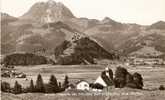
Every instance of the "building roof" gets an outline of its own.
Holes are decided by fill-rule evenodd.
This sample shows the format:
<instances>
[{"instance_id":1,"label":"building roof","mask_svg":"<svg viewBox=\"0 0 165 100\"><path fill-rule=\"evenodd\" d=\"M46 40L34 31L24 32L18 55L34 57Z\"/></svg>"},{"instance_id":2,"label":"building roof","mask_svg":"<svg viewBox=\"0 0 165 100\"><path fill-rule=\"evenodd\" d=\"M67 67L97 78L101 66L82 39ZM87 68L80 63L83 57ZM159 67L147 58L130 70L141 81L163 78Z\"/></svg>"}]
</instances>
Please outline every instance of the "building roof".
<instances>
[{"instance_id":1,"label":"building roof","mask_svg":"<svg viewBox=\"0 0 165 100\"><path fill-rule=\"evenodd\" d=\"M101 76L99 76L94 83L98 83L104 86L105 87L108 85L106 83Z\"/></svg>"},{"instance_id":2,"label":"building roof","mask_svg":"<svg viewBox=\"0 0 165 100\"><path fill-rule=\"evenodd\" d=\"M82 82L85 82L89 84L86 80L80 80L77 82L75 83L78 84Z\"/></svg>"}]
</instances>

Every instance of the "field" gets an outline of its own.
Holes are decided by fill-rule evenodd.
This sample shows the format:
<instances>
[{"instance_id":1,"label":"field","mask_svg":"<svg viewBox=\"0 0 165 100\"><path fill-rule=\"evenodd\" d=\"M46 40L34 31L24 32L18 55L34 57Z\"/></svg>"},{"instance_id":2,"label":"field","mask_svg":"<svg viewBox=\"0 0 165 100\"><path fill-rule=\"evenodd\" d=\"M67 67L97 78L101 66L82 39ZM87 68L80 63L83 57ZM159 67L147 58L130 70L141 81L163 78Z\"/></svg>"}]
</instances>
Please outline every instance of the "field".
<instances>
[{"instance_id":1,"label":"field","mask_svg":"<svg viewBox=\"0 0 165 100\"><path fill-rule=\"evenodd\" d=\"M68 96L67 94L68 92L61 93L57 94L23 94L17 95L2 93L2 100L45 100L46 98L50 98L46 100L112 100L141 100L164 100L165 96L165 91L159 91L158 88L161 85L165 85L165 77L164 79L165 73L165 66L158 67L142 66L139 66L135 67L126 67L128 71L132 73L137 72L138 72L143 75L144 81L144 90L128 89L129 88L119 89L114 89L114 88L108 92L103 92L104 94L108 94L107 96L100 94L96 94L92 93L89 95L85 95ZM43 78L45 83L48 82L49 78L51 74L54 74L58 80L58 81L63 82L65 74L66 75L70 76L69 77L70 82L75 82L79 80L83 79L89 82L94 82L96 79L104 69L107 66L101 65L72 65L68 66L58 65L52 66L54 65L39 65L37 66L20 66L16 67L16 71L23 72L27 74L27 79L11 78L2 78L2 81L6 81L10 83L12 87L13 85L16 80L25 87L29 86L30 79L33 79L35 83L36 78L39 73L41 74ZM114 65L110 67L115 73L116 66ZM63 98L60 97L62 96ZM14 98L16 99L11 99Z\"/></svg>"}]
</instances>

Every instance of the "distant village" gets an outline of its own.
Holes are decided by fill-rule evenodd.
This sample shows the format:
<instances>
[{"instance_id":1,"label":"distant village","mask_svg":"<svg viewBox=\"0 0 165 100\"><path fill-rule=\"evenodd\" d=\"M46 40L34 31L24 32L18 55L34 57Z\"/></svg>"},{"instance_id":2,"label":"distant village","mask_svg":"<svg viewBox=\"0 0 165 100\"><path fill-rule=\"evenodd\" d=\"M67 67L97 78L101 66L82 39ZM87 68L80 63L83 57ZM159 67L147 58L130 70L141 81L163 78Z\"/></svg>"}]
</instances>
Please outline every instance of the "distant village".
<instances>
[{"instance_id":1,"label":"distant village","mask_svg":"<svg viewBox=\"0 0 165 100\"><path fill-rule=\"evenodd\" d=\"M147 65L153 67L159 65L165 65L165 59L156 57L139 57L131 56L126 59L125 60L125 64L128 65L132 65L136 66L141 65Z\"/></svg>"}]
</instances>

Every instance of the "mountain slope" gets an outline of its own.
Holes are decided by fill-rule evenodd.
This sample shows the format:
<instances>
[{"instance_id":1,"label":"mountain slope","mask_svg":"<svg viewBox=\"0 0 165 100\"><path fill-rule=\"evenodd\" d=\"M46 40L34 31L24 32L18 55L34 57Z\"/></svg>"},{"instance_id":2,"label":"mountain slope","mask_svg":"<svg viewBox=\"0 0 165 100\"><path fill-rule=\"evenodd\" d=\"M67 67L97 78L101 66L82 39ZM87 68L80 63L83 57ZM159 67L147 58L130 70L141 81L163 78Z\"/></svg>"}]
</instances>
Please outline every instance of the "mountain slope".
<instances>
[{"instance_id":1,"label":"mountain slope","mask_svg":"<svg viewBox=\"0 0 165 100\"><path fill-rule=\"evenodd\" d=\"M165 36L158 34L148 34L150 35L140 36L139 36L135 38L131 38L124 43L123 43L121 47L120 45L120 50L124 50L122 51L123 55L134 54L140 56L144 55L145 57L145 55L148 56L146 55L151 56L159 56L163 54L164 52L165 54Z\"/></svg>"}]
</instances>

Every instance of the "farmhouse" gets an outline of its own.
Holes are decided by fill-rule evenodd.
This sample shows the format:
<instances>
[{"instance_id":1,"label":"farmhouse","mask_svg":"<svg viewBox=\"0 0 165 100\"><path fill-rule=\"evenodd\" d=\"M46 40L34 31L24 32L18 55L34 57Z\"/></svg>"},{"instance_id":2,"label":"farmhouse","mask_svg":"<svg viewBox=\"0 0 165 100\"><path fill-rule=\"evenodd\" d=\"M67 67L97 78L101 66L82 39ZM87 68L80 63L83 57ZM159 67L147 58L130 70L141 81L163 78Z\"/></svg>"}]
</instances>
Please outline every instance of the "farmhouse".
<instances>
[{"instance_id":1,"label":"farmhouse","mask_svg":"<svg viewBox=\"0 0 165 100\"><path fill-rule=\"evenodd\" d=\"M89 90L90 89L89 84L88 82L84 80L81 80L77 82L76 89L81 90Z\"/></svg>"},{"instance_id":2,"label":"farmhouse","mask_svg":"<svg viewBox=\"0 0 165 100\"><path fill-rule=\"evenodd\" d=\"M108 86L101 76L99 76L94 83L94 84L98 84L96 83L103 85L101 86L107 87Z\"/></svg>"},{"instance_id":3,"label":"farmhouse","mask_svg":"<svg viewBox=\"0 0 165 100\"><path fill-rule=\"evenodd\" d=\"M104 70L102 74L105 72L105 75L103 78L102 75L99 76L98 77L94 83L95 84L99 84L105 87L110 86L108 85L113 85L110 83L114 83L112 81L113 76L111 76L109 75L110 71L109 73L110 70L109 67L106 67L105 70L105 71Z\"/></svg>"}]
</instances>

